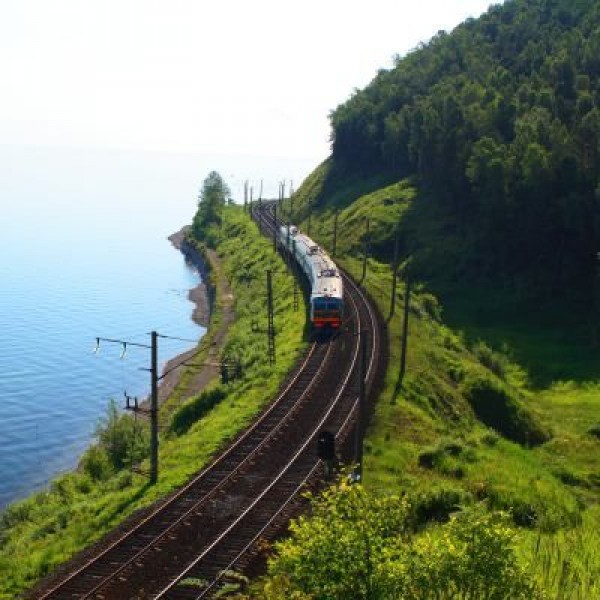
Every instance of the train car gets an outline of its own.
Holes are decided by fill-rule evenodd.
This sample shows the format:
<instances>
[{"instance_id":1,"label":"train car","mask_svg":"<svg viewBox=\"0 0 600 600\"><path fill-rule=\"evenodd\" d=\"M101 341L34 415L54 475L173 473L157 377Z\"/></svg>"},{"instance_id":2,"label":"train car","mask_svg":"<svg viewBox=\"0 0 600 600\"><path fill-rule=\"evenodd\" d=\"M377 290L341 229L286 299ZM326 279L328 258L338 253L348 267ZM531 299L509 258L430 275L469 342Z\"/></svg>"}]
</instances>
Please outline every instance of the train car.
<instances>
[{"instance_id":1,"label":"train car","mask_svg":"<svg viewBox=\"0 0 600 600\"><path fill-rule=\"evenodd\" d=\"M311 287L310 308L310 319L314 330L340 329L344 311L342 278L336 265L323 249L318 246L312 239L298 231L297 227L292 225L280 227L278 239L279 245L292 255L308 279Z\"/></svg>"}]
</instances>

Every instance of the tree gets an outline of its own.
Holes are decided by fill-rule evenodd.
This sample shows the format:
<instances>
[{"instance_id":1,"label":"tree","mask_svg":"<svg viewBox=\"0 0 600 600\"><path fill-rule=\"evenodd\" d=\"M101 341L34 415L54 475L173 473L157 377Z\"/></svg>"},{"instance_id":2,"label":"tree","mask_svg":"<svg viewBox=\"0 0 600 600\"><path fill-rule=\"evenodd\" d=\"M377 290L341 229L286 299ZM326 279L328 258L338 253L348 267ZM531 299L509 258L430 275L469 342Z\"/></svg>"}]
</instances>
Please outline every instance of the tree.
<instances>
[{"instance_id":1,"label":"tree","mask_svg":"<svg viewBox=\"0 0 600 600\"><path fill-rule=\"evenodd\" d=\"M149 441L147 429L139 426L130 414L121 414L114 399L111 399L107 407L106 415L98 421L95 432L98 443L90 447L82 459L83 469L96 479L102 479L107 477L111 472L120 470L142 460L148 455Z\"/></svg>"},{"instance_id":2,"label":"tree","mask_svg":"<svg viewBox=\"0 0 600 600\"><path fill-rule=\"evenodd\" d=\"M212 223L219 223L221 211L230 198L231 194L230 190L218 172L212 170L204 181L198 197L198 210L193 222L194 232L198 237L202 237L202 231Z\"/></svg>"}]
</instances>

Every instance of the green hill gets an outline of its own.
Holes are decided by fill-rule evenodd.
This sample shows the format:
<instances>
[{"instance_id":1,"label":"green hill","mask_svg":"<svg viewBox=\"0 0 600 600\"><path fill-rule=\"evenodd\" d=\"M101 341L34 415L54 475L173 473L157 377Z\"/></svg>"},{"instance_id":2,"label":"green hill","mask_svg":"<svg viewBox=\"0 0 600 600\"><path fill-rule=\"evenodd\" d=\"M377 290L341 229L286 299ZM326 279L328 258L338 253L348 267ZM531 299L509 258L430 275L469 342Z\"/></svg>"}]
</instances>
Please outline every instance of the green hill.
<instances>
[{"instance_id":1,"label":"green hill","mask_svg":"<svg viewBox=\"0 0 600 600\"><path fill-rule=\"evenodd\" d=\"M439 32L430 42L397 61L393 69L380 71L370 84L332 112L332 153L321 189L312 195L318 207L327 204L347 205L366 189L351 185L352 180L371 181L371 189L378 189L382 181L393 183L410 176L419 190L419 201L411 207L411 218L402 220L404 253L414 254L419 274L453 281L457 278L525 285L530 293L576 296L582 302L592 303L597 267L600 185L600 5L593 0L521 0L494 7L479 19L466 21L450 34ZM425 247L432 221L436 221L435 243Z\"/></svg>"},{"instance_id":2,"label":"green hill","mask_svg":"<svg viewBox=\"0 0 600 600\"><path fill-rule=\"evenodd\" d=\"M332 153L305 181L283 213L332 252L336 221L336 260L361 280L365 251L369 255L365 285L385 315L390 311L393 250L397 235L399 273L414 282L410 306L407 375L398 381L402 324L403 284L399 283L396 314L389 320L391 367L366 439L365 485L373 493L407 493L422 522L445 518L455 506L485 501L488 508L508 511L519 532L517 544L523 564L548 597L597 598L600 509L600 355L600 265L597 258L600 241L600 3L590 0L513 0L432 39L375 76L372 82L331 113Z\"/></svg>"}]
</instances>

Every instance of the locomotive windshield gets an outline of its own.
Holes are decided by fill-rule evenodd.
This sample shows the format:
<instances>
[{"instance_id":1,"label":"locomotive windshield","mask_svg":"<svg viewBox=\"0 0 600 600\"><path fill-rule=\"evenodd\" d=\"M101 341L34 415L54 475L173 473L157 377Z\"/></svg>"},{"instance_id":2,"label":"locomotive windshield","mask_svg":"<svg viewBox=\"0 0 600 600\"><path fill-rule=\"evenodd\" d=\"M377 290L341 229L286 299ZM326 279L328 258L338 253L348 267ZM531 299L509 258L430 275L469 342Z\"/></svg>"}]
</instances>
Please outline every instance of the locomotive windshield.
<instances>
[{"instance_id":1,"label":"locomotive windshield","mask_svg":"<svg viewBox=\"0 0 600 600\"><path fill-rule=\"evenodd\" d=\"M315 311L339 311L341 304L341 300L334 298L315 298L313 302L313 307Z\"/></svg>"}]
</instances>

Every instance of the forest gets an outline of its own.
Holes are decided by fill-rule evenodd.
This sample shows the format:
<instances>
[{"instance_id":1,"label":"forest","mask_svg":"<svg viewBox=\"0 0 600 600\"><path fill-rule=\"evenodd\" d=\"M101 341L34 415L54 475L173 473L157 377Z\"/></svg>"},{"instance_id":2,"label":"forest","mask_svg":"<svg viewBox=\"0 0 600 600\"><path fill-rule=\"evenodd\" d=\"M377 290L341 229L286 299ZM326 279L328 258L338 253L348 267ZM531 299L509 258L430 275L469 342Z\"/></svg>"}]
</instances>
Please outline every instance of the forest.
<instances>
[{"instance_id":1,"label":"forest","mask_svg":"<svg viewBox=\"0 0 600 600\"><path fill-rule=\"evenodd\" d=\"M600 4L594 0L512 0L492 8L480 18L466 21L450 33L441 32L404 57L396 57L394 69L380 71L370 84L331 112L332 167L329 174L338 180L353 172L365 177L379 175L392 182L411 176L447 238L461 253L429 251L427 264L420 263L421 275L435 269L455 278L506 282L525 281L534 295L563 294L586 304L598 302L597 284L600 217ZM405 231L405 253L419 252L415 232Z\"/></svg>"}]
</instances>

